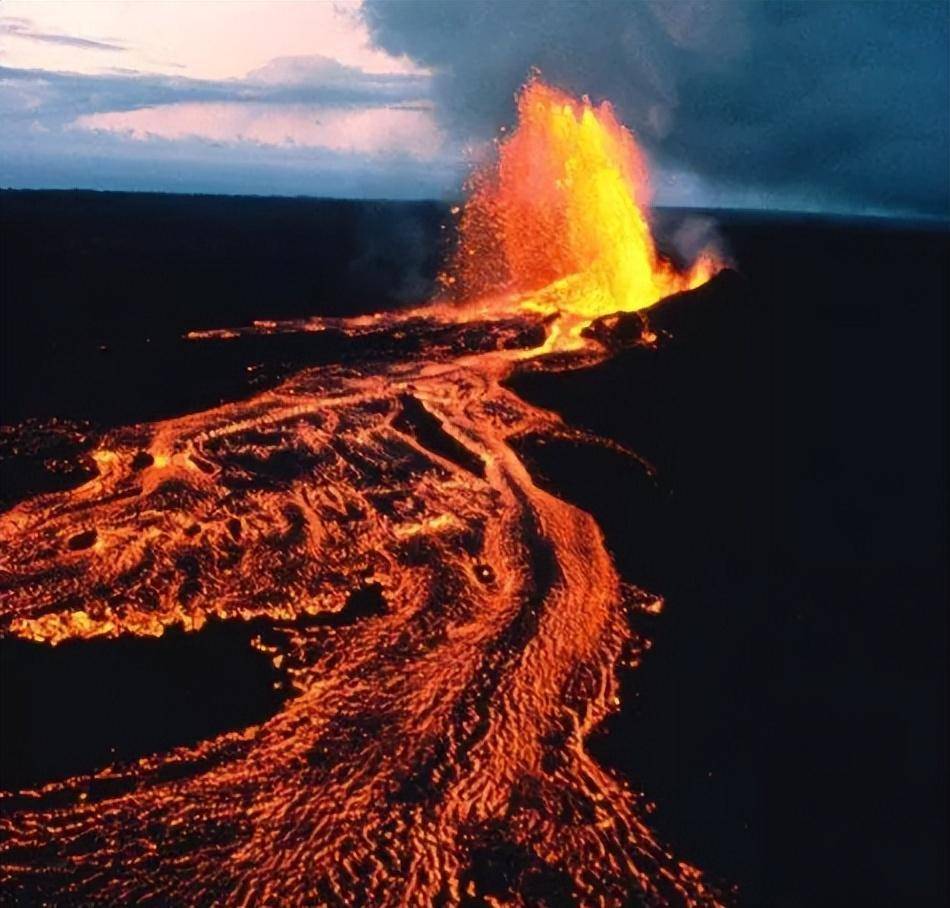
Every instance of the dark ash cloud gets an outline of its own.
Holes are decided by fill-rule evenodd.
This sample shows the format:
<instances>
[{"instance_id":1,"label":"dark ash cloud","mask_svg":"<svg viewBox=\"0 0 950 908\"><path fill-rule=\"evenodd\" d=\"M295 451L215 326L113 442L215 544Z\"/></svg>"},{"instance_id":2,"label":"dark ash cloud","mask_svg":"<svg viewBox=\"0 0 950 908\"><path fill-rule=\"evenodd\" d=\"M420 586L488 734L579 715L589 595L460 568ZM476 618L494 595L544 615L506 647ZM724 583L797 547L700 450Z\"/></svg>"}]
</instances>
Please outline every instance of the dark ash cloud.
<instances>
[{"instance_id":1,"label":"dark ash cloud","mask_svg":"<svg viewBox=\"0 0 950 908\"><path fill-rule=\"evenodd\" d=\"M513 118L513 95L532 67L568 90L612 101L665 172L695 174L717 200L774 205L790 200L801 207L950 215L950 102L948 56L950 7L944 2L839 2L804 3L689 0L674 3L609 0L487 0L438 4L425 0L365 0L364 15L377 44L392 53L408 55L436 72L433 93L448 126L462 136L485 137Z\"/></svg>"}]
</instances>

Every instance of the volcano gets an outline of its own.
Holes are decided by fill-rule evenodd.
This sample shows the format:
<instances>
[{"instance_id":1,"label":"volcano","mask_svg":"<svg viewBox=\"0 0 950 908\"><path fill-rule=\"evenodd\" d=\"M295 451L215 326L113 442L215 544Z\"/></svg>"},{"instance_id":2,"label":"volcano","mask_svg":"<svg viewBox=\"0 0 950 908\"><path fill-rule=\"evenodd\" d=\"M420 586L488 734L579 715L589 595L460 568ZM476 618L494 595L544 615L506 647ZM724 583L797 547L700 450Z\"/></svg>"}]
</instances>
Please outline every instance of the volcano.
<instances>
[{"instance_id":1,"label":"volcano","mask_svg":"<svg viewBox=\"0 0 950 908\"><path fill-rule=\"evenodd\" d=\"M4 443L15 493L0 521L3 633L17 660L27 652L156 645L238 629L281 693L255 716L236 711L197 739L152 743L112 760L90 751L87 765L57 764L51 779L24 772L2 797L0 880L14 901L87 904L474 905L718 905L737 898L728 871L705 875L654 829L652 795L603 743L653 644L667 618L664 565L693 557L677 549L668 508L679 444L692 441L730 476L719 433L748 438L729 403L748 391L752 361L761 377L763 350L723 353L730 338L768 332L748 281L707 249L685 264L664 257L653 237L644 158L608 106L577 101L535 79L521 93L518 126L471 181L468 203L457 212L457 243L430 302L391 310L190 327L181 342L196 354L258 345L312 359L308 365L283 362L258 384L207 407L122 423L27 422L9 429ZM110 711L102 688L77 709ZM686 411L694 434L662 430ZM738 511L750 508L742 487L728 497ZM599 425L619 393L625 406ZM143 711L133 690L123 703ZM688 532L679 544L706 544Z\"/></svg>"}]
</instances>

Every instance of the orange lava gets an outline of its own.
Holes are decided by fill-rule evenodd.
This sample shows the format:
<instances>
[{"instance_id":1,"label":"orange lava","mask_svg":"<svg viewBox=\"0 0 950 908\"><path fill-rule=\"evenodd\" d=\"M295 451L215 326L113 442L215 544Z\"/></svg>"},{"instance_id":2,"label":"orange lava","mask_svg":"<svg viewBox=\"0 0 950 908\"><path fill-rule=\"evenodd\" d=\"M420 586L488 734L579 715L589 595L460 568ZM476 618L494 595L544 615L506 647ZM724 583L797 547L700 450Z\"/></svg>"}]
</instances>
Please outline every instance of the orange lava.
<instances>
[{"instance_id":1,"label":"orange lava","mask_svg":"<svg viewBox=\"0 0 950 908\"><path fill-rule=\"evenodd\" d=\"M535 78L526 85L518 100L518 128L499 144L496 162L476 172L471 182L471 196L459 218L460 243L450 269L443 277L444 286L465 299L481 299L504 290L516 295L521 306L548 314L560 314L559 338L575 337L591 319L616 312L641 310L669 295L701 285L719 268L714 255L707 251L684 274L676 270L655 248L647 214L651 193L645 160L631 133L619 123L607 101L595 107L588 100L578 101Z\"/></svg>"},{"instance_id":2,"label":"orange lava","mask_svg":"<svg viewBox=\"0 0 950 908\"><path fill-rule=\"evenodd\" d=\"M467 302L357 320L255 325L250 331L337 329L352 338L384 336L395 350L357 365L311 368L250 399L184 417L113 431L95 456L100 475L80 488L27 500L0 517L0 585L4 632L48 643L95 636L158 635L173 624L198 632L209 619L268 621L273 637L265 646L295 689L278 714L260 726L3 798L0 881L14 899L31 894L54 904L285 905L534 905L719 904L698 871L674 858L649 829L640 797L587 753L584 738L619 704L618 663L636 663L649 643L630 627L631 611L659 612L660 600L621 582L593 517L538 487L510 442L524 436L578 435L553 414L527 404L501 383L517 368L544 362L550 350L587 361L609 353L581 329L599 315L640 308L702 279L702 268L681 276L657 254L646 222L643 161L608 107L577 103L535 80L521 97L519 128L500 147L499 164L479 177L462 219L457 282ZM307 618L343 614L350 593L371 583L383 593L385 609L357 620L320 623Z\"/></svg>"}]
</instances>

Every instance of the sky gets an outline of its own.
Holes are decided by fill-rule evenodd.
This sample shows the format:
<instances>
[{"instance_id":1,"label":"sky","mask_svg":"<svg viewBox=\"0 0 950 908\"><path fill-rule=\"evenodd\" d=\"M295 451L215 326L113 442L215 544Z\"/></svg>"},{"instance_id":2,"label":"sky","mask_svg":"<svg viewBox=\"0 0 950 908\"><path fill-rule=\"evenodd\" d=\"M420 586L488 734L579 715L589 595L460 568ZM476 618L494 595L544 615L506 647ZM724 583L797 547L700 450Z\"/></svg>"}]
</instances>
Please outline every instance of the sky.
<instances>
[{"instance_id":1,"label":"sky","mask_svg":"<svg viewBox=\"0 0 950 908\"><path fill-rule=\"evenodd\" d=\"M608 98L648 152L659 203L950 217L950 3L900 0L675 0L328 0L321 2L208 2L197 0L0 1L0 186L400 198L452 198L499 128L513 122L513 96L535 66L551 83L598 101Z\"/></svg>"}]
</instances>

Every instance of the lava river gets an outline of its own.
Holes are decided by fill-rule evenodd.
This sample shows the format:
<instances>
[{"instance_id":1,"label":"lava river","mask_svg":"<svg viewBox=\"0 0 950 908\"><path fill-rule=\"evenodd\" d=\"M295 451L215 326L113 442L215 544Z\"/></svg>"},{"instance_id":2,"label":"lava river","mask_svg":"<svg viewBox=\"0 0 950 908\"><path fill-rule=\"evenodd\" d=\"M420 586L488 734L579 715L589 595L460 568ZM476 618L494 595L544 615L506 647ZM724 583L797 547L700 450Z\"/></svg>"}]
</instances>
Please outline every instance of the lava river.
<instances>
[{"instance_id":1,"label":"lava river","mask_svg":"<svg viewBox=\"0 0 950 908\"><path fill-rule=\"evenodd\" d=\"M620 704L616 666L636 661L648 644L631 628L632 611L660 609L660 599L621 582L593 517L538 487L511 442L526 437L581 436L556 416L522 401L504 383L515 369L580 367L610 355L604 332L645 322L631 312L706 280L712 264L681 274L657 255L648 233L634 144L608 108L574 101L534 80L521 96L519 126L480 175L460 224L460 256L492 264L487 278L453 262L440 301L413 311L348 320L256 325L246 331L336 331L355 352L336 365L308 368L256 397L193 415L111 431L94 454L100 475L78 488L25 501L0 516L2 633L51 644L74 638L157 635L173 625L198 633L208 620L250 621L265 629L257 640L294 688L278 713L261 725L33 790L2 795L0 874L5 898L61 904L264 905L717 905L721 896L659 843L645 822L642 797L586 753L585 736ZM638 329L627 343L651 343L650 332Z\"/></svg>"}]
</instances>

